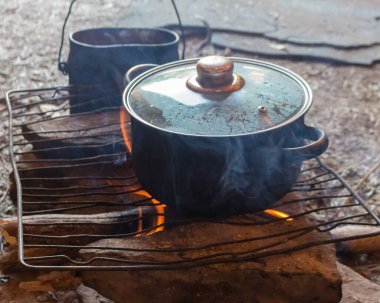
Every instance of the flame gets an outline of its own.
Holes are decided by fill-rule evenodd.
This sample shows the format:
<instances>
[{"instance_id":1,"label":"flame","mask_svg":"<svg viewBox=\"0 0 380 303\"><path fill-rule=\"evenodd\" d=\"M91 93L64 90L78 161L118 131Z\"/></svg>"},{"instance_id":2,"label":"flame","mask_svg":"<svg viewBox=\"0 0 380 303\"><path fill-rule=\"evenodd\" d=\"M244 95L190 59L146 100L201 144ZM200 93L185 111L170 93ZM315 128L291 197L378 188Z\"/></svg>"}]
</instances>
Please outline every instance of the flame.
<instances>
[{"instance_id":1,"label":"flame","mask_svg":"<svg viewBox=\"0 0 380 303\"><path fill-rule=\"evenodd\" d=\"M138 226L137 231L138 233L142 232L143 228L143 221L142 216L143 218L142 211L141 207L139 207L138 210Z\"/></svg>"},{"instance_id":2,"label":"flame","mask_svg":"<svg viewBox=\"0 0 380 303\"><path fill-rule=\"evenodd\" d=\"M142 208L140 207L138 207L138 222L137 231L138 233L142 232L143 228L143 217ZM107 184L112 185L117 185L118 183L118 181L112 181L108 179L106 181Z\"/></svg>"},{"instance_id":3,"label":"flame","mask_svg":"<svg viewBox=\"0 0 380 303\"><path fill-rule=\"evenodd\" d=\"M154 233L159 232L164 230L165 217L164 216L165 212L165 208L166 206L158 201L159 200L153 199L145 190L141 190L137 192L136 193L136 194L149 198L151 198L152 203L155 204L156 214L157 214L156 219L155 226L157 226L156 228L148 233L148 235L150 235Z\"/></svg>"},{"instance_id":4,"label":"flame","mask_svg":"<svg viewBox=\"0 0 380 303\"><path fill-rule=\"evenodd\" d=\"M156 217L155 224L156 228L148 233L148 235L165 230L164 229L165 217L164 218L165 210L165 205L161 203L157 200L152 198L145 190L141 190L136 192L137 195L143 196L150 199L155 206L157 216ZM126 126L129 121L127 113L124 107L120 107L120 128L123 136L124 142L128 152L131 154L132 152L132 148L131 139ZM141 232L143 229L143 216L141 208L139 208L138 223L138 232Z\"/></svg>"},{"instance_id":5,"label":"flame","mask_svg":"<svg viewBox=\"0 0 380 303\"><path fill-rule=\"evenodd\" d=\"M160 202L155 199L152 199L152 202L157 205L155 206L157 215L156 220L156 225L157 227L152 231L148 233L149 235L154 233L159 232L164 230L165 216L164 218L165 209L165 205L160 203Z\"/></svg>"},{"instance_id":6,"label":"flame","mask_svg":"<svg viewBox=\"0 0 380 303\"><path fill-rule=\"evenodd\" d=\"M127 118L127 114L125 108L123 107L121 107L120 112L120 126L124 141L125 144L128 152L129 152L130 155L132 152L132 146L130 136L128 136L127 130L126 126L129 121Z\"/></svg>"},{"instance_id":7,"label":"flame","mask_svg":"<svg viewBox=\"0 0 380 303\"><path fill-rule=\"evenodd\" d=\"M278 210L272 209L267 209L263 211L269 215L279 218L287 219L285 220L288 221L293 221L293 218L290 217L290 215L284 212Z\"/></svg>"}]
</instances>

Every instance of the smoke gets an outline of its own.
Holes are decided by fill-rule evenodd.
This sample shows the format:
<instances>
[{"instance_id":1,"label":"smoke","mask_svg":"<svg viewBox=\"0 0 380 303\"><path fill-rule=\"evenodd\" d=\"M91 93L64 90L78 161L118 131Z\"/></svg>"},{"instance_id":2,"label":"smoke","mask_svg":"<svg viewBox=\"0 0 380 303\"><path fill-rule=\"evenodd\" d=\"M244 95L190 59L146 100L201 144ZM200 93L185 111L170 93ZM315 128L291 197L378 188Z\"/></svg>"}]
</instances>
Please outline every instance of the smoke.
<instances>
[{"instance_id":1,"label":"smoke","mask_svg":"<svg viewBox=\"0 0 380 303\"><path fill-rule=\"evenodd\" d=\"M219 137L209 138L175 135L163 144L168 143L169 147L166 152L166 165L164 171L160 171L163 182L157 181L166 193L164 203L175 204L177 209L184 214L207 216L225 216L233 214L250 212L267 208L289 191L292 185L296 180L300 171L301 161L289 159L282 151L278 144L278 138L269 136L266 140L256 139L255 135L249 136L218 138ZM169 188L173 191L168 194Z\"/></svg>"}]
</instances>

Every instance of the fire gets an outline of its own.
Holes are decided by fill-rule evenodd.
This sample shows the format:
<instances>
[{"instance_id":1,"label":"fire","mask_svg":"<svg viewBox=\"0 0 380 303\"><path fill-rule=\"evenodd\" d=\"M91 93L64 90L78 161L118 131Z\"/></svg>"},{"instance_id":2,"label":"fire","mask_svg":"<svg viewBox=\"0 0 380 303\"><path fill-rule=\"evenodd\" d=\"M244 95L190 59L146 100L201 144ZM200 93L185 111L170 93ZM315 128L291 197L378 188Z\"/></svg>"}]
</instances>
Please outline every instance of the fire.
<instances>
[{"instance_id":1,"label":"fire","mask_svg":"<svg viewBox=\"0 0 380 303\"><path fill-rule=\"evenodd\" d=\"M165 216L164 218L165 210L165 205L160 203L158 200L154 199L144 190L136 191L136 194L150 199L155 206L157 216L156 217L155 224L156 228L148 233L149 235L154 233L159 232L164 230ZM120 107L120 127L123 137L127 150L131 155L132 151L132 147L131 140L130 136L128 132L129 128L127 127L129 120L127 113L124 107ZM143 229L143 215L140 207L139 209L138 224L138 232L141 232Z\"/></svg>"},{"instance_id":2,"label":"fire","mask_svg":"<svg viewBox=\"0 0 380 303\"><path fill-rule=\"evenodd\" d=\"M120 126L124 141L128 152L129 152L130 155L132 151L132 146L130 137L127 132L127 128L126 126L129 121L128 116L124 107L121 107L120 112Z\"/></svg>"},{"instance_id":3,"label":"fire","mask_svg":"<svg viewBox=\"0 0 380 303\"><path fill-rule=\"evenodd\" d=\"M267 209L263 211L269 215L273 216L277 218L282 218L287 220L285 221L291 221L294 219L290 217L290 215L284 212L278 210L272 209Z\"/></svg>"},{"instance_id":4,"label":"fire","mask_svg":"<svg viewBox=\"0 0 380 303\"><path fill-rule=\"evenodd\" d=\"M152 231L147 234L151 234L162 231L164 230L165 216L164 218L165 210L165 205L160 203L160 202L155 199L152 199L152 202L157 205L155 206L157 215L156 220L156 225L157 227Z\"/></svg>"},{"instance_id":5,"label":"fire","mask_svg":"<svg viewBox=\"0 0 380 303\"><path fill-rule=\"evenodd\" d=\"M165 210L165 205L160 203L158 200L151 198L151 197L145 190L141 190L135 193L138 195L140 195L151 199L152 202L155 206L157 216L156 217L155 224L156 228L148 233L148 235L158 232L159 232L164 230L165 216L164 218ZM139 213L139 222L142 218L142 215L143 214ZM139 225L139 230L137 231L141 231L142 229L142 225L140 230L140 226Z\"/></svg>"}]
</instances>

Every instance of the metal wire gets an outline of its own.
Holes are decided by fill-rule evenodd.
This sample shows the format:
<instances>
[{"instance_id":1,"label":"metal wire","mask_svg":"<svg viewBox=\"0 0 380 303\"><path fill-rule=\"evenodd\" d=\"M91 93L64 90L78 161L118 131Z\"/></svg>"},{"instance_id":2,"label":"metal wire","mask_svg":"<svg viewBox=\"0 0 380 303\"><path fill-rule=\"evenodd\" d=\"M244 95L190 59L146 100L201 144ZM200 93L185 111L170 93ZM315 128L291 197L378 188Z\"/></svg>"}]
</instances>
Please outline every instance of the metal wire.
<instances>
[{"instance_id":1,"label":"metal wire","mask_svg":"<svg viewBox=\"0 0 380 303\"><path fill-rule=\"evenodd\" d=\"M73 5L76 0L72 0L70 4L69 9L65 18L61 32L61 38L57 62L58 60L58 70L62 72L66 76L68 72L67 67L67 63L62 62L61 60L63 45L64 41L65 31L66 24L70 16Z\"/></svg>"},{"instance_id":2,"label":"metal wire","mask_svg":"<svg viewBox=\"0 0 380 303\"><path fill-rule=\"evenodd\" d=\"M179 27L181 32L182 46L182 52L181 59L183 60L185 59L186 49L186 39L183 26L182 23L179 11L178 10L177 6L175 2L175 0L171 0L172 5L174 9L178 22Z\"/></svg>"},{"instance_id":3,"label":"metal wire","mask_svg":"<svg viewBox=\"0 0 380 303\"><path fill-rule=\"evenodd\" d=\"M311 235L326 234L338 226L349 225L379 226L380 219L337 173L318 159L306 162L298 182L294 185L293 192L273 206L274 210L288 211L289 217L276 218L263 211L230 218L179 218L166 207L164 213L160 210L164 206L143 191L130 166L130 158L122 140L122 135L118 127L119 121L112 122L92 121L79 129L70 128L74 119L85 119L95 112L107 117L116 108L107 108L77 115L69 115L67 107L62 105L72 97L72 87L54 87L44 89L12 91L7 93L6 99L9 115L9 149L17 189L19 256L21 263L29 268L75 270L136 270L189 268L209 264L249 261L259 261L266 257L347 240L380 235L380 231L346 238L316 237ZM257 235L221 240L212 240L208 243L197 242L195 238L187 246L163 248L157 247L138 248L127 244L111 247L92 242L103 239L120 238L126 241L140 238L164 228L168 230L184 227L190 224L215 224L219 226L235 226L241 228L254 228L259 231ZM82 249L96 250L101 255L87 259L78 258ZM60 128L44 130L44 125L56 124L59 119L66 119L65 128ZM197 257L182 259L166 257L197 251ZM49 104L49 112L33 111L34 107ZM102 144L94 144L93 139L99 138L99 133L109 141ZM139 253L139 259L128 253ZM266 233L259 232L268 228L272 232ZM114 257L114 252L119 252L118 257ZM32 248L35 255L29 255ZM104 145L114 148L104 149ZM159 256L152 260L151 255ZM54 229L49 225L54 222ZM258 244L250 247L250 243Z\"/></svg>"}]
</instances>

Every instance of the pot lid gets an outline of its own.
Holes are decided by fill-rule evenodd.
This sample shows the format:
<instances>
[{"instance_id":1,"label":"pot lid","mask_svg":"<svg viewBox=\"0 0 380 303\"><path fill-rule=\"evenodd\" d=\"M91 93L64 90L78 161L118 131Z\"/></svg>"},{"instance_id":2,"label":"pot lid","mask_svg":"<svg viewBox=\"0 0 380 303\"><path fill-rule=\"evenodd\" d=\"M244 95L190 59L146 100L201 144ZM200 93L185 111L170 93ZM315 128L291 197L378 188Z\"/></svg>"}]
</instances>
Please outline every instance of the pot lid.
<instances>
[{"instance_id":1,"label":"pot lid","mask_svg":"<svg viewBox=\"0 0 380 303\"><path fill-rule=\"evenodd\" d=\"M302 116L311 105L312 95L309 85L298 75L282 67L262 61L239 58L227 58L219 56L212 56L199 59L190 59L166 64L152 69L144 73L132 81L125 90L124 101L127 109L132 116L151 126L171 132L189 135L210 136L232 136L243 135L266 131L288 124Z\"/></svg>"}]
</instances>

